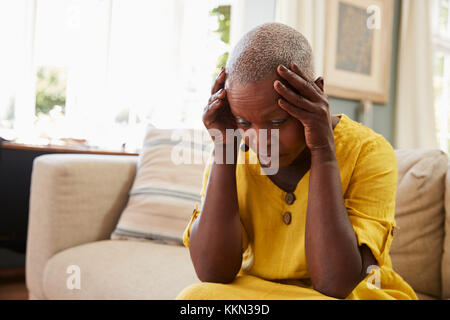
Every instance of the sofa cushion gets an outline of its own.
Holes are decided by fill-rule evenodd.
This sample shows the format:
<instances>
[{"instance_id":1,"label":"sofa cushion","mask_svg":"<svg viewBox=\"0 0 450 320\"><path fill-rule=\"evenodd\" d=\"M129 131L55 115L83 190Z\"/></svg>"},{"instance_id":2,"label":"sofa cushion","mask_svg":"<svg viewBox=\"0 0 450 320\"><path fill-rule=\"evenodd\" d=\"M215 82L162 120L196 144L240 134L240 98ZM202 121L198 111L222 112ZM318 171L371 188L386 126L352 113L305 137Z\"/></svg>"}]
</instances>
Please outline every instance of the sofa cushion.
<instances>
[{"instance_id":1,"label":"sofa cushion","mask_svg":"<svg viewBox=\"0 0 450 320\"><path fill-rule=\"evenodd\" d=\"M447 154L439 150L395 150L398 163L398 183L395 216L398 228L393 240L390 251L393 267L416 291L436 298L441 296L441 267L444 233L444 221L445 217L444 204L445 177L448 164Z\"/></svg>"},{"instance_id":2,"label":"sofa cushion","mask_svg":"<svg viewBox=\"0 0 450 320\"><path fill-rule=\"evenodd\" d=\"M183 130L157 129L149 126L144 142L144 145L140 154L136 176L132 187L129 193L129 200L119 220L117 227L111 235L111 239L158 240L182 244L182 235L195 207L196 203L200 202L200 195L203 171L211 148L211 140L207 131L187 129Z\"/></svg>"},{"instance_id":3,"label":"sofa cushion","mask_svg":"<svg viewBox=\"0 0 450 320\"><path fill-rule=\"evenodd\" d=\"M174 299L181 290L191 284L199 282L197 278L189 256L189 251L183 247L161 244L150 241L126 241L104 240L74 247L63 251L53 256L46 264L43 281L44 293L47 299ZM74 277L76 268L70 269L72 265L79 267L80 275L80 289L68 289L67 284L69 277Z\"/></svg>"},{"instance_id":4,"label":"sofa cushion","mask_svg":"<svg viewBox=\"0 0 450 320\"><path fill-rule=\"evenodd\" d=\"M442 298L446 299L450 299L450 162L449 164L446 177L445 205L446 216L445 223L445 233L443 254L442 265Z\"/></svg>"},{"instance_id":5,"label":"sofa cushion","mask_svg":"<svg viewBox=\"0 0 450 320\"><path fill-rule=\"evenodd\" d=\"M438 298L424 294L420 293L421 292L416 292L416 294L419 300L437 300Z\"/></svg>"}]
</instances>

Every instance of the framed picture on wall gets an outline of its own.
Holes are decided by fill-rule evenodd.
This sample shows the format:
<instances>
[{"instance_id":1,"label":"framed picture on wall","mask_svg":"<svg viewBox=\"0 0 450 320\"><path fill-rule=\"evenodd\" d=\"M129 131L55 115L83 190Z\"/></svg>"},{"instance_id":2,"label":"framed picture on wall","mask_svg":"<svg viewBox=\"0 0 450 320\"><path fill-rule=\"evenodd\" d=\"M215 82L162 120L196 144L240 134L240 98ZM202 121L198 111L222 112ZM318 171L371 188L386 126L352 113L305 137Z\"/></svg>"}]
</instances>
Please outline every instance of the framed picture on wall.
<instances>
[{"instance_id":1,"label":"framed picture on wall","mask_svg":"<svg viewBox=\"0 0 450 320\"><path fill-rule=\"evenodd\" d=\"M324 77L325 91L327 95L341 98L368 101L383 104L387 103L389 98L390 73L392 38L392 24L394 5L393 0L326 0L326 27L324 63Z\"/></svg>"}]
</instances>

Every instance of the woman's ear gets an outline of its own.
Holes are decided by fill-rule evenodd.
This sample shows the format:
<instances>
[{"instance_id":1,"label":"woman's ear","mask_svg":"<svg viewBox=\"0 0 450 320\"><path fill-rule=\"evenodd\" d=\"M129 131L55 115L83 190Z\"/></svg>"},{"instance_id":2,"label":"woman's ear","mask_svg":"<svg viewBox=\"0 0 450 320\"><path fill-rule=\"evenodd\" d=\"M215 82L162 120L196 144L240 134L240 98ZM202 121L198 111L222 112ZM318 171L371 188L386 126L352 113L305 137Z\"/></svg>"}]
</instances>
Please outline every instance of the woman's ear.
<instances>
[{"instance_id":1,"label":"woman's ear","mask_svg":"<svg viewBox=\"0 0 450 320\"><path fill-rule=\"evenodd\" d=\"M318 87L322 90L323 93L324 91L324 79L322 77L318 77L315 82Z\"/></svg>"}]
</instances>

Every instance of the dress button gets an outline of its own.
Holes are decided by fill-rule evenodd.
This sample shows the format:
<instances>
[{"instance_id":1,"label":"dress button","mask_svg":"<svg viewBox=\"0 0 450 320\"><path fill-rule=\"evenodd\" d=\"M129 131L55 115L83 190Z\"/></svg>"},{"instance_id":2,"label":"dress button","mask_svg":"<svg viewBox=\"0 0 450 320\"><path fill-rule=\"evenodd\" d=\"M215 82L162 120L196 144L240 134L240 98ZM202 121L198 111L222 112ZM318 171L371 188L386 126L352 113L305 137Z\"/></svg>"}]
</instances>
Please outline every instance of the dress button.
<instances>
[{"instance_id":1,"label":"dress button","mask_svg":"<svg viewBox=\"0 0 450 320\"><path fill-rule=\"evenodd\" d=\"M290 192L288 192L285 197L285 202L289 205L293 204L295 200L295 196L294 193Z\"/></svg>"},{"instance_id":2,"label":"dress button","mask_svg":"<svg viewBox=\"0 0 450 320\"><path fill-rule=\"evenodd\" d=\"M285 212L283 216L283 220L286 225L289 225L290 224L292 219L291 214L290 212Z\"/></svg>"}]
</instances>

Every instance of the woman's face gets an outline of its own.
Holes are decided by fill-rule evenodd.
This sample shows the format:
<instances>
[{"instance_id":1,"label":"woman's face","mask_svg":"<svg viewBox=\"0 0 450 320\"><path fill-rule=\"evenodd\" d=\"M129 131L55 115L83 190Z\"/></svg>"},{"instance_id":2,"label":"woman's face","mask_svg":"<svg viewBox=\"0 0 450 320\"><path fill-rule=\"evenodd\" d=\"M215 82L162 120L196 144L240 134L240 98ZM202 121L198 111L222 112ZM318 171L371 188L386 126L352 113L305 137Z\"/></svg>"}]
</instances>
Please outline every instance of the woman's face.
<instances>
[{"instance_id":1,"label":"woman's face","mask_svg":"<svg viewBox=\"0 0 450 320\"><path fill-rule=\"evenodd\" d=\"M306 148L303 124L280 108L277 101L281 97L275 90L273 86L274 81L277 80L288 86L287 82L283 79L275 71L258 82L245 84L235 84L231 81L225 83L225 87L231 111L235 118L238 128L246 131L246 142L253 151L261 158L260 153L266 153L270 156L270 137L272 129L279 129L279 168L288 167L299 155ZM259 140L261 129L267 129L267 147ZM257 151L265 147L267 151Z\"/></svg>"}]
</instances>

